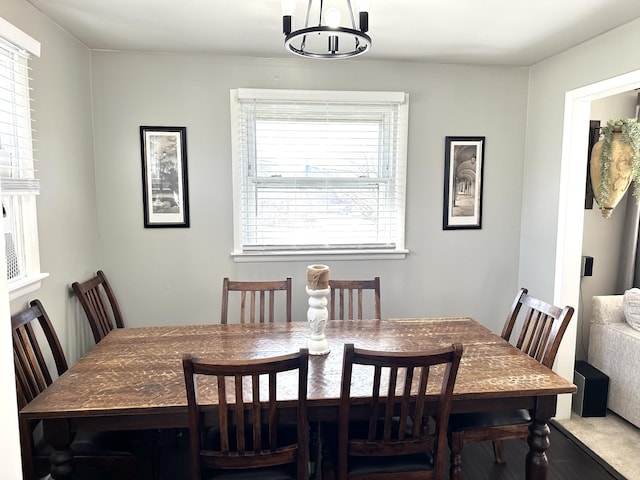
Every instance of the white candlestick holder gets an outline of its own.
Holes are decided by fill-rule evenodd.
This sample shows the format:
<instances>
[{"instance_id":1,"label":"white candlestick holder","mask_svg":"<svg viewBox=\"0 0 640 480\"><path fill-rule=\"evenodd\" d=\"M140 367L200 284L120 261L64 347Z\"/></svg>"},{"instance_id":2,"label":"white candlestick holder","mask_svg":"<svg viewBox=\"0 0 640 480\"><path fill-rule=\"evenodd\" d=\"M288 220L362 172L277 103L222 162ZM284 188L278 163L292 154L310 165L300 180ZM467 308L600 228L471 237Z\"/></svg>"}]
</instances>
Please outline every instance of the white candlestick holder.
<instances>
[{"instance_id":1,"label":"white candlestick holder","mask_svg":"<svg viewBox=\"0 0 640 480\"><path fill-rule=\"evenodd\" d=\"M310 336L307 344L310 355L322 355L330 353L330 347L324 333L326 322L328 320L327 299L330 293L330 288L314 290L306 286L306 291L309 296L308 302L309 306L307 313L307 317L310 327Z\"/></svg>"}]
</instances>

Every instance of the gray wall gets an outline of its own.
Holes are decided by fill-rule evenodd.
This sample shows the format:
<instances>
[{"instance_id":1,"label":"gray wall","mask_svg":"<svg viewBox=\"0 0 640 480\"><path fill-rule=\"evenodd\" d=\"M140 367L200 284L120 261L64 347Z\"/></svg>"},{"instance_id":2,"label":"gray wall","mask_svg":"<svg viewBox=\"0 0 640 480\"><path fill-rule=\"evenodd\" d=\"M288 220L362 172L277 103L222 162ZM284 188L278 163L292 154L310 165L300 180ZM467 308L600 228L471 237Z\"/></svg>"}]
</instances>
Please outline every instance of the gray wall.
<instances>
[{"instance_id":1,"label":"gray wall","mask_svg":"<svg viewBox=\"0 0 640 480\"><path fill-rule=\"evenodd\" d=\"M32 59L33 112L37 166L41 180L41 194L38 199L38 225L40 241L41 269L51 275L43 281L43 288L29 297L12 302L12 310L23 308L30 298L40 298L49 312L67 354L74 361L84 352L88 330L84 322L78 323L77 303L69 294L69 284L76 279L88 276L100 261L98 226L96 214L95 178L93 154L93 129L90 69L91 55L87 48L66 33L24 0L7 0L0 7L0 15L42 43L41 57Z\"/></svg>"},{"instance_id":2,"label":"gray wall","mask_svg":"<svg viewBox=\"0 0 640 480\"><path fill-rule=\"evenodd\" d=\"M87 337L86 322L77 324L77 302L68 294L68 283L89 273L100 261L96 207L90 84L90 51L63 31L24 0L1 0L0 5L1 16L42 43L41 57L32 61L32 75L34 119L39 174L42 180L42 192L38 200L39 229L42 270L50 273L50 277L44 280L41 289L30 298L40 298L49 312L69 359L74 361L81 353ZM2 477L11 480L21 478L17 436L11 436L12 417L16 419L15 380L12 365L3 361L1 390L0 405L5 433L0 442ZM3 328L2 353L10 353L5 348L9 342L8 313L2 309ZM23 298L10 304L11 312L23 308L29 299ZM3 282L0 304L8 303L7 285Z\"/></svg>"},{"instance_id":3,"label":"gray wall","mask_svg":"<svg viewBox=\"0 0 640 480\"><path fill-rule=\"evenodd\" d=\"M586 174L587 142L587 130L589 111L588 97L600 95L596 90L617 82L616 77L621 77L620 83L631 82L640 77L640 58L634 51L640 40L640 20L636 20L535 65L530 68L529 99L527 111L527 134L523 192L522 234L520 248L519 283L527 286L543 298L553 299L555 304L572 305L579 309L580 265L582 246L584 215L584 183ZM558 373L572 379L575 350L577 322L572 322L566 334L556 362ZM559 414L569 415L570 397L566 396L560 401Z\"/></svg>"},{"instance_id":4,"label":"gray wall","mask_svg":"<svg viewBox=\"0 0 640 480\"><path fill-rule=\"evenodd\" d=\"M407 204L407 245L411 252L406 260L330 262L335 277L382 276L383 316L471 315L497 332L517 287L528 286L540 297L578 304L577 259L566 272L573 283L565 287L556 280L558 265L557 241L561 185L564 103L566 91L640 68L634 46L640 41L639 20L528 69L363 61L324 63L296 59L278 60L186 55L148 55L90 52L34 9L26 0L2 0L0 14L42 43L42 57L33 62L34 105L43 192L38 202L42 268L51 274L37 294L49 311L71 362L89 346L86 323L68 292L68 284L102 267L112 279L130 326L216 322L222 278L274 278L292 275L297 286L294 313L302 318L307 304L302 291L306 262L236 264L232 262L229 108L228 89L238 87L391 90L404 90L411 94ZM187 133L192 227L188 229L144 229L142 225L141 178L138 127L142 125L186 125ZM441 231L444 148L444 135L486 135L483 229L475 231ZM573 364L575 330L562 359ZM5 390L2 407L10 410L12 391ZM0 451L10 452L13 441L4 438ZM581 254L582 228L574 256ZM13 311L25 305L22 300L11 305ZM13 374L3 370L3 378Z\"/></svg>"},{"instance_id":5,"label":"gray wall","mask_svg":"<svg viewBox=\"0 0 640 480\"><path fill-rule=\"evenodd\" d=\"M500 329L517 287L518 255L528 69L360 61L320 62L292 59L265 59L194 55L175 55L92 52L92 69L98 216L102 259L107 274L112 278L129 326L218 322L222 278L261 279L292 277L294 285L294 319L306 320L306 262L234 263L232 256L232 216L229 89L240 87L355 90L401 90L410 94L406 242L411 252L405 260L359 261L314 260L330 265L333 278L381 277L383 317L471 315L496 331ZM191 217L190 229L144 229L142 221L139 125L186 126ZM445 135L486 136L483 225L481 230L442 231L444 144Z\"/></svg>"}]
</instances>

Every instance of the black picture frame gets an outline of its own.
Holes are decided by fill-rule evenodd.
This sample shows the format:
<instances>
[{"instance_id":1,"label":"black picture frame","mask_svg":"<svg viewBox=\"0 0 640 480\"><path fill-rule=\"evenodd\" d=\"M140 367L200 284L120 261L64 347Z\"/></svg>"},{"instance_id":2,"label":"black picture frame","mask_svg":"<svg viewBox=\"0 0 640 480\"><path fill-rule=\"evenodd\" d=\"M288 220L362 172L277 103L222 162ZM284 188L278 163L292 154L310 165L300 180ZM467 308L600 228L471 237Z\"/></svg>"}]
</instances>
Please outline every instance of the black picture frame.
<instances>
[{"instance_id":1,"label":"black picture frame","mask_svg":"<svg viewBox=\"0 0 640 480\"><path fill-rule=\"evenodd\" d=\"M585 209L593 209L594 197L593 187L591 183L590 166L590 159L593 146L599 141L601 120L590 120L589 127L588 154L587 152L587 172L586 177L585 200Z\"/></svg>"},{"instance_id":2,"label":"black picture frame","mask_svg":"<svg viewBox=\"0 0 640 480\"><path fill-rule=\"evenodd\" d=\"M480 229L482 225L482 203L485 137L445 136L445 168L443 214L443 230L469 229Z\"/></svg>"},{"instance_id":3,"label":"black picture frame","mask_svg":"<svg viewBox=\"0 0 640 480\"><path fill-rule=\"evenodd\" d=\"M186 127L156 126L140 126L144 222L144 228L186 228L190 227L189 213L186 136Z\"/></svg>"}]
</instances>

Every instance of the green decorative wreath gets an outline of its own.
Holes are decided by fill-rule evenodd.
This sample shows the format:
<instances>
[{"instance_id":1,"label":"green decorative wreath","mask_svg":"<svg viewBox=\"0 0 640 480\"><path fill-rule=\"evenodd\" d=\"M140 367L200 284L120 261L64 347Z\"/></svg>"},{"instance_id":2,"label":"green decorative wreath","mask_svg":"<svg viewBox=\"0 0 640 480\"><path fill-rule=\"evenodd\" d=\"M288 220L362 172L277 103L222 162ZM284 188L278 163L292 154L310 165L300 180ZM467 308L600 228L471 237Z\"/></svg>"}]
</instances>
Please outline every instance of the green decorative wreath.
<instances>
[{"instance_id":1,"label":"green decorative wreath","mask_svg":"<svg viewBox=\"0 0 640 480\"><path fill-rule=\"evenodd\" d=\"M611 151L614 132L621 132L621 142L632 146L632 154L631 177L632 181L640 179L640 124L636 119L630 118L619 118L617 119L608 121L606 126L602 127L601 132L603 139L601 159L600 198L596 199L599 205L603 205L608 202L610 193L608 187L610 181ZM632 193L638 202L640 202L640 182L636 181Z\"/></svg>"}]
</instances>

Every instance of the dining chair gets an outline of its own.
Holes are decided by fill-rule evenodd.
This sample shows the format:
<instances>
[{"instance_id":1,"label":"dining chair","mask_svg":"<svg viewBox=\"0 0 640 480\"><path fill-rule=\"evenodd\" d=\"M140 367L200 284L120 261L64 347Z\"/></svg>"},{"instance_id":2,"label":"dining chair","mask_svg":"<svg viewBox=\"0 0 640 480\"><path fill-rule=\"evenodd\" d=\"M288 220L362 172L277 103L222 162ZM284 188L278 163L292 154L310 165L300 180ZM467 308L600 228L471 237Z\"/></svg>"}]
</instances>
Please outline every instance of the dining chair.
<instances>
[{"instance_id":1,"label":"dining chair","mask_svg":"<svg viewBox=\"0 0 640 480\"><path fill-rule=\"evenodd\" d=\"M72 288L78 299L83 309L90 324L94 339L96 343L103 339L109 332L115 328L124 328L124 323L118 302L110 285L103 271L99 270L94 277L82 282L72 282Z\"/></svg>"},{"instance_id":2,"label":"dining chair","mask_svg":"<svg viewBox=\"0 0 640 480\"><path fill-rule=\"evenodd\" d=\"M308 437L307 406L308 350L304 348L298 352L270 358L212 361L188 354L183 355L183 366L187 397L190 438L190 455L191 479L228 478L275 479L283 480L306 479L308 475ZM294 397L286 400L279 398L280 375L289 375L297 373L297 391ZM217 403L217 427L206 427L205 417L213 412L212 403ZM285 418L284 409L292 414Z\"/></svg>"},{"instance_id":3,"label":"dining chair","mask_svg":"<svg viewBox=\"0 0 640 480\"><path fill-rule=\"evenodd\" d=\"M454 386L463 351L462 344L420 352L398 352L374 351L357 348L352 344L345 344L344 349L343 364L337 432L323 432L322 439L324 443L338 448L329 449L330 464L323 463L323 478L335 473L338 480L355 479L444 479L447 440L446 436ZM428 424L412 421L425 417L430 419ZM434 406L427 403L427 397L438 400Z\"/></svg>"},{"instance_id":4,"label":"dining chair","mask_svg":"<svg viewBox=\"0 0 640 480\"><path fill-rule=\"evenodd\" d=\"M46 361L47 351L42 349L38 338L45 338L54 361L58 375L62 375L68 367L64 353L50 319L40 301L36 299L30 302L30 307L11 316L15 374L19 408L22 408L47 389L52 383L53 379ZM89 478L90 472L99 473L106 469L124 479L135 479L136 457L122 448L122 438L115 432L95 433L77 432L71 446L79 473ZM24 479L30 480L48 475L50 448L34 437L34 431L40 422L26 421L20 420L20 438Z\"/></svg>"},{"instance_id":5,"label":"dining chair","mask_svg":"<svg viewBox=\"0 0 640 480\"><path fill-rule=\"evenodd\" d=\"M276 310L275 306L276 292L284 292L285 300L285 306L284 310L286 322L291 322L291 310L292 282L290 277L280 281L234 281L224 278L223 285L221 311L221 324L227 324L229 313L229 300L230 292L236 292L235 296L240 296L239 317L239 323L274 323L276 319ZM282 309L278 309L279 316Z\"/></svg>"},{"instance_id":6,"label":"dining chair","mask_svg":"<svg viewBox=\"0 0 640 480\"><path fill-rule=\"evenodd\" d=\"M329 320L355 319L359 320L367 318L381 319L380 278L376 277L371 280L337 280L329 279L330 294L329 299ZM312 447L311 451L312 463L316 464L320 455L318 451L319 445L312 441ZM311 422L310 431L312 439L318 438L320 427L319 422ZM335 429L335 422L325 423L324 429ZM370 303L366 302L371 298Z\"/></svg>"},{"instance_id":7,"label":"dining chair","mask_svg":"<svg viewBox=\"0 0 640 480\"><path fill-rule=\"evenodd\" d=\"M329 285L331 289L329 307L329 319L362 319L366 317L362 312L366 311L364 299L366 291L370 291L373 302L373 310L369 310L370 314L376 319L381 319L380 282L380 278L376 277L372 280L329 280Z\"/></svg>"},{"instance_id":8,"label":"dining chair","mask_svg":"<svg viewBox=\"0 0 640 480\"><path fill-rule=\"evenodd\" d=\"M510 341L514 331L519 331L518 336L512 341L516 347L547 367L552 368L562 338L573 315L574 309L568 305L562 308L547 303L529 295L527 288L521 288L515 298L501 334L506 341ZM511 439L527 439L529 432L529 425L532 419L529 411L524 409L490 412L453 414L449 422L450 474L450 480L461 480L461 454L464 444L482 441L493 441L494 458L497 463L506 463L503 441Z\"/></svg>"}]
</instances>

